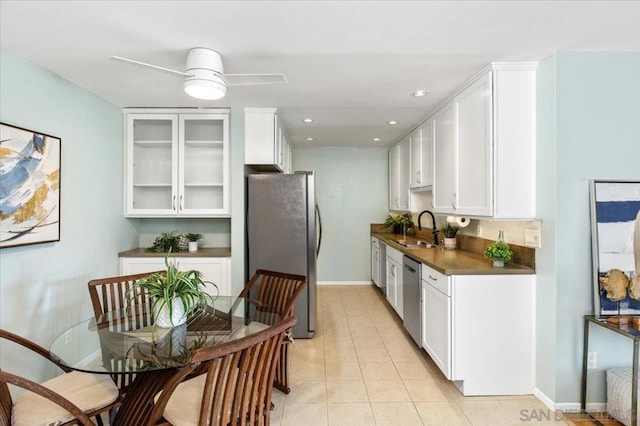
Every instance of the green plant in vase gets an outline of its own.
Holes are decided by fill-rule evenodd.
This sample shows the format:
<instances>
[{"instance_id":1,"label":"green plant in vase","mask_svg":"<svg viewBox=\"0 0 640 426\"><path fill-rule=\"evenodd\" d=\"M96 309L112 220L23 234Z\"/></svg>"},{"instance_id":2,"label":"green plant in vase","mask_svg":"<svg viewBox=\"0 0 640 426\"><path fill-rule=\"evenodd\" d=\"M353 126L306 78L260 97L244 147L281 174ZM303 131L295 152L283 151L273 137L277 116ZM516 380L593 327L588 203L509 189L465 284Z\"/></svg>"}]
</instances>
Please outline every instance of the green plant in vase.
<instances>
[{"instance_id":1,"label":"green plant in vase","mask_svg":"<svg viewBox=\"0 0 640 426\"><path fill-rule=\"evenodd\" d=\"M145 292L147 296L152 302L152 310L154 314L155 324L160 327L170 327L182 325L186 322L187 315L198 308L213 304L216 298L203 290L208 285L212 285L218 293L218 288L216 284L208 281L204 281L200 271L194 270L180 271L168 259L170 251L165 256L166 271L154 273L140 279L134 283L130 290L130 300L135 299L140 292Z\"/></svg>"},{"instance_id":2,"label":"green plant in vase","mask_svg":"<svg viewBox=\"0 0 640 426\"><path fill-rule=\"evenodd\" d=\"M457 226L447 222L441 224L438 230L444 237L444 247L447 249L456 249L456 236L460 228Z\"/></svg>"},{"instance_id":3,"label":"green plant in vase","mask_svg":"<svg viewBox=\"0 0 640 426\"><path fill-rule=\"evenodd\" d=\"M191 252L197 252L198 248L198 241L204 238L203 234L199 233L187 233L185 235L189 242L188 245L188 251Z\"/></svg>"},{"instance_id":4,"label":"green plant in vase","mask_svg":"<svg viewBox=\"0 0 640 426\"><path fill-rule=\"evenodd\" d=\"M403 234L411 233L415 225L412 216L409 212L395 216L389 215L385 221L383 225L386 228L393 227L394 233Z\"/></svg>"},{"instance_id":5,"label":"green plant in vase","mask_svg":"<svg viewBox=\"0 0 640 426\"><path fill-rule=\"evenodd\" d=\"M498 267L503 267L507 263L511 261L513 253L508 244L503 241L502 236L502 231L500 231L500 235L499 240L492 243L484 250L484 256L489 259L493 261L493 266Z\"/></svg>"},{"instance_id":6,"label":"green plant in vase","mask_svg":"<svg viewBox=\"0 0 640 426\"><path fill-rule=\"evenodd\" d=\"M180 251L180 236L175 230L170 232L164 232L159 235L154 241L153 245L147 249L147 250L159 253L164 253L169 251L173 251L175 252Z\"/></svg>"}]
</instances>

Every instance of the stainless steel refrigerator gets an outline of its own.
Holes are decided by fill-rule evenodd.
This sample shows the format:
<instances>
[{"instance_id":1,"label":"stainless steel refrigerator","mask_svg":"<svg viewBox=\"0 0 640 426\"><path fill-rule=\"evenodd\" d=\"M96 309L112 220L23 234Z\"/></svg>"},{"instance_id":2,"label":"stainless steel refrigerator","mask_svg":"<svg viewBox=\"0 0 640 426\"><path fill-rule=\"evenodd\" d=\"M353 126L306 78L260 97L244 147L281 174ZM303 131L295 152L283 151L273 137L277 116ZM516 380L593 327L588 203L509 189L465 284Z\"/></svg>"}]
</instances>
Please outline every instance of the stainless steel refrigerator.
<instances>
[{"instance_id":1,"label":"stainless steel refrigerator","mask_svg":"<svg viewBox=\"0 0 640 426\"><path fill-rule=\"evenodd\" d=\"M248 236L248 276L252 277L257 269L264 269L307 276L307 287L296 302L295 311L298 321L293 330L294 338L312 338L316 328L317 308L316 261L321 242L321 231L320 212L316 201L314 176L313 172L297 172L293 174L257 174L248 176L247 230Z\"/></svg>"}]
</instances>

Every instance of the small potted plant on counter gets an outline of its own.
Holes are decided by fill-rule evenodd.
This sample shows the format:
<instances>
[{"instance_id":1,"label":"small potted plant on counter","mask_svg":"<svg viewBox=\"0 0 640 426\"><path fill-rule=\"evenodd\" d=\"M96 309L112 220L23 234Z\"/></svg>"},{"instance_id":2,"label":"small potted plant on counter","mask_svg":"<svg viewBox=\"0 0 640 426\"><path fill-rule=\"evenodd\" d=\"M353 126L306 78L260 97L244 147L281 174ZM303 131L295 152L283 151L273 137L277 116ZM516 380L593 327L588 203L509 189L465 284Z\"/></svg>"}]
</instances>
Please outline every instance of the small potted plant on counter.
<instances>
[{"instance_id":1,"label":"small potted plant on counter","mask_svg":"<svg viewBox=\"0 0 640 426\"><path fill-rule=\"evenodd\" d=\"M397 234L402 234L404 235L413 233L414 222L410 213L406 213L394 216L389 215L384 223L385 228L393 227L393 232Z\"/></svg>"},{"instance_id":2,"label":"small potted plant on counter","mask_svg":"<svg viewBox=\"0 0 640 426\"><path fill-rule=\"evenodd\" d=\"M191 252L197 252L198 250L198 241L204 238L203 234L197 233L187 233L186 236L189 242L188 245L188 251Z\"/></svg>"},{"instance_id":3,"label":"small potted plant on counter","mask_svg":"<svg viewBox=\"0 0 640 426\"><path fill-rule=\"evenodd\" d=\"M504 267L505 264L511 261L513 253L508 244L504 242L502 235L502 231L500 231L499 240L492 243L484 250L484 256L492 261L494 267Z\"/></svg>"},{"instance_id":4,"label":"small potted plant on counter","mask_svg":"<svg viewBox=\"0 0 640 426\"><path fill-rule=\"evenodd\" d=\"M452 223L445 222L439 227L439 232L444 235L444 245L445 249L456 249L456 235L459 230L459 227L451 224Z\"/></svg>"},{"instance_id":5,"label":"small potted plant on counter","mask_svg":"<svg viewBox=\"0 0 640 426\"><path fill-rule=\"evenodd\" d=\"M180 251L180 234L179 236L175 230L170 232L164 232L159 236L155 239L153 245L146 250L161 253L165 253L169 251L175 252Z\"/></svg>"}]
</instances>

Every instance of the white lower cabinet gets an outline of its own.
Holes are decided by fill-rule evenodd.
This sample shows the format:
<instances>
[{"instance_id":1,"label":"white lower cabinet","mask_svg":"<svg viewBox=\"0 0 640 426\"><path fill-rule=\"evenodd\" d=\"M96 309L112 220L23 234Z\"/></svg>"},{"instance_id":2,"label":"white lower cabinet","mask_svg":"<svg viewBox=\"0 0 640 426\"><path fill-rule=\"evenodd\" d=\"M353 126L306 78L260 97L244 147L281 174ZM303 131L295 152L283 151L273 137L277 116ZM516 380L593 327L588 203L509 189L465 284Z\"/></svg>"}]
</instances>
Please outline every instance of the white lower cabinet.
<instances>
[{"instance_id":1,"label":"white lower cabinet","mask_svg":"<svg viewBox=\"0 0 640 426\"><path fill-rule=\"evenodd\" d=\"M371 243L371 275L372 281L375 285L379 287L381 286L380 273L380 260L381 262L380 256L379 239L372 236Z\"/></svg>"},{"instance_id":2,"label":"white lower cabinet","mask_svg":"<svg viewBox=\"0 0 640 426\"><path fill-rule=\"evenodd\" d=\"M534 365L534 299L535 275L461 275L445 276L423 264L422 269L422 345L448 379L452 380L464 396L481 395L508 395L529 394L533 393Z\"/></svg>"},{"instance_id":3,"label":"white lower cabinet","mask_svg":"<svg viewBox=\"0 0 640 426\"><path fill-rule=\"evenodd\" d=\"M400 317L403 318L403 273L402 258L403 254L399 251L391 247L387 246L386 251L386 297L388 301Z\"/></svg>"},{"instance_id":4,"label":"white lower cabinet","mask_svg":"<svg viewBox=\"0 0 640 426\"><path fill-rule=\"evenodd\" d=\"M422 345L425 350L447 378L451 380L451 308L450 281L448 277L423 265L421 288L422 314Z\"/></svg>"},{"instance_id":5,"label":"white lower cabinet","mask_svg":"<svg viewBox=\"0 0 640 426\"><path fill-rule=\"evenodd\" d=\"M169 261L175 264L179 270L197 270L202 273L204 281L214 282L218 289L218 295L226 296L231 295L230 283L231 267L231 263L229 258L221 257L170 257ZM166 269L164 257L120 257L120 275L126 275L158 271ZM204 288L209 293L215 296L217 294L211 285Z\"/></svg>"}]
</instances>

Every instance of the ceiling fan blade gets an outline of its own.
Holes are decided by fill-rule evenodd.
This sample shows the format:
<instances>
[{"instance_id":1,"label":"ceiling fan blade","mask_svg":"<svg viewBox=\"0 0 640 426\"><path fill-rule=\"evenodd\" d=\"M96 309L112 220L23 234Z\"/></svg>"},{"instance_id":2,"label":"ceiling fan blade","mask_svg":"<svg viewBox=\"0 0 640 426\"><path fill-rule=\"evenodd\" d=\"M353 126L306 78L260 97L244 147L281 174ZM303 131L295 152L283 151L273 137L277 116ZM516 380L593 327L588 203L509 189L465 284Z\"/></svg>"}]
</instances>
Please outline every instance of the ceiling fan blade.
<instances>
[{"instance_id":1,"label":"ceiling fan blade","mask_svg":"<svg viewBox=\"0 0 640 426\"><path fill-rule=\"evenodd\" d=\"M224 78L226 81L228 86L239 86L258 85L277 84L286 83L287 81L283 74L224 74Z\"/></svg>"},{"instance_id":2,"label":"ceiling fan blade","mask_svg":"<svg viewBox=\"0 0 640 426\"><path fill-rule=\"evenodd\" d=\"M122 57L118 56L111 56L111 59L113 59L134 64L151 68L167 72L184 76L188 76L192 77L193 75L191 74L175 70L163 67L142 62Z\"/></svg>"}]
</instances>

